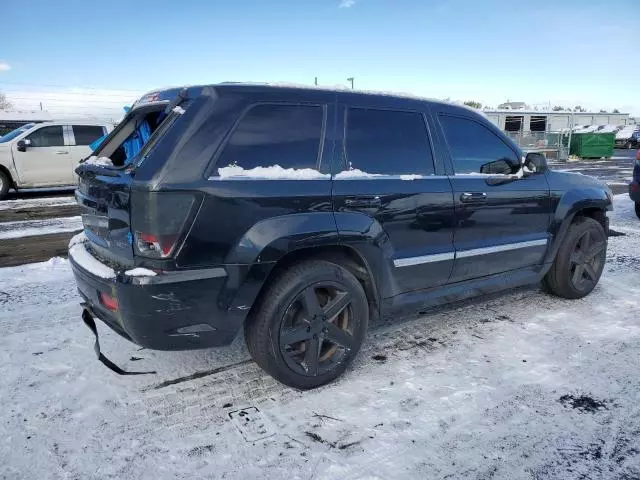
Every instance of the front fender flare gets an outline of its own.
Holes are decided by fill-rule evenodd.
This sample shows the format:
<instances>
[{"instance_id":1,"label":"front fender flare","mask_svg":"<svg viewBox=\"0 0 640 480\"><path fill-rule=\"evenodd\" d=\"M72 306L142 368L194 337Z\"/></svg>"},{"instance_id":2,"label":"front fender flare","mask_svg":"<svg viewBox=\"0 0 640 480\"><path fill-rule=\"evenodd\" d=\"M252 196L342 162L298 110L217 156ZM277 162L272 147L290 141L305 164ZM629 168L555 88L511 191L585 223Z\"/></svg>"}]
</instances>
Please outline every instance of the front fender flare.
<instances>
[{"instance_id":1,"label":"front fender flare","mask_svg":"<svg viewBox=\"0 0 640 480\"><path fill-rule=\"evenodd\" d=\"M581 211L592 209L597 209L603 211L609 211L613 208L611 198L604 189L595 187L584 187L586 188L573 189L566 192L562 195L554 213L550 229L553 239L551 246L545 257L544 263L550 265L554 260L559 248L569 229L576 215Z\"/></svg>"}]
</instances>

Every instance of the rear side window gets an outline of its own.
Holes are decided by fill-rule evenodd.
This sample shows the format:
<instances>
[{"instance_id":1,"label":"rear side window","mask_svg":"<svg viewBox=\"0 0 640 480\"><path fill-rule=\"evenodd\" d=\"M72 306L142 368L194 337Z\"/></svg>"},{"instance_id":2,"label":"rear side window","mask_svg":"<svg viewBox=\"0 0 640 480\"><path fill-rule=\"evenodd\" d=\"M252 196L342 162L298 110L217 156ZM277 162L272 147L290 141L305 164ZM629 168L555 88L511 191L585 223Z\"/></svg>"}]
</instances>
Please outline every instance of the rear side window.
<instances>
[{"instance_id":1,"label":"rear side window","mask_svg":"<svg viewBox=\"0 0 640 480\"><path fill-rule=\"evenodd\" d=\"M73 125L72 127L76 145L89 145L99 138L105 134L103 127L99 126L83 125Z\"/></svg>"},{"instance_id":2,"label":"rear side window","mask_svg":"<svg viewBox=\"0 0 640 480\"><path fill-rule=\"evenodd\" d=\"M225 147L217 163L218 169L232 165L248 170L259 167L279 166L286 169L317 168L322 130L324 110L322 106L265 104L253 106L243 117Z\"/></svg>"},{"instance_id":3,"label":"rear side window","mask_svg":"<svg viewBox=\"0 0 640 480\"><path fill-rule=\"evenodd\" d=\"M347 115L345 150L348 169L357 169L367 173L393 175L411 174L434 175L433 159L426 125L422 114L415 112L396 111L358 108L349 108Z\"/></svg>"},{"instance_id":4,"label":"rear side window","mask_svg":"<svg viewBox=\"0 0 640 480\"><path fill-rule=\"evenodd\" d=\"M499 169L500 165L507 165L502 160L519 163L515 153L498 137L486 127L474 121L460 117L441 115L439 119L452 157L455 174L464 174L485 173L490 174L511 173L510 168Z\"/></svg>"},{"instance_id":5,"label":"rear side window","mask_svg":"<svg viewBox=\"0 0 640 480\"><path fill-rule=\"evenodd\" d=\"M64 146L63 126L48 126L39 129L25 138L31 141L31 147L53 147Z\"/></svg>"}]
</instances>

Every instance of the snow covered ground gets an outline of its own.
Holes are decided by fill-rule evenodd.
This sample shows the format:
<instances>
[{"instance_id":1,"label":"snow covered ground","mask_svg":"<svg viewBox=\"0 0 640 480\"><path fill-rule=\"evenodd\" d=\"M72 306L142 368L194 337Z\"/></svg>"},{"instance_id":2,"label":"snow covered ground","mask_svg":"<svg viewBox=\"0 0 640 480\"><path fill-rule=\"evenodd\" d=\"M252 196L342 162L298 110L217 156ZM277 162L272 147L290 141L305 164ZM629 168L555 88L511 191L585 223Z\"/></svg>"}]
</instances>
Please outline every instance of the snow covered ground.
<instances>
[{"instance_id":1,"label":"snow covered ground","mask_svg":"<svg viewBox=\"0 0 640 480\"><path fill-rule=\"evenodd\" d=\"M626 195L617 196L611 226L625 235L610 238L608 261L601 283L589 297L576 301L559 300L534 289L524 289L435 311L426 316L374 326L355 366L336 383L304 394L279 385L251 362L240 337L230 348L191 352L157 352L140 350L99 324L103 351L127 369L156 370L158 375L119 378L95 360L91 334L82 323L72 275L65 259L0 270L0 402L3 407L0 428L0 478L139 479L199 478L428 479L640 479L640 224Z\"/></svg>"},{"instance_id":2,"label":"snow covered ground","mask_svg":"<svg viewBox=\"0 0 640 480\"><path fill-rule=\"evenodd\" d=\"M65 232L71 232L83 230L82 220L80 216L68 217L38 220L29 220L9 222L4 222L0 223L0 239L8 239L51 234Z\"/></svg>"},{"instance_id":3,"label":"snow covered ground","mask_svg":"<svg viewBox=\"0 0 640 480\"><path fill-rule=\"evenodd\" d=\"M4 210L49 207L69 205L75 205L76 203L74 196L61 196L59 197L48 197L26 198L21 198L13 200L3 200L0 204L0 211Z\"/></svg>"}]
</instances>

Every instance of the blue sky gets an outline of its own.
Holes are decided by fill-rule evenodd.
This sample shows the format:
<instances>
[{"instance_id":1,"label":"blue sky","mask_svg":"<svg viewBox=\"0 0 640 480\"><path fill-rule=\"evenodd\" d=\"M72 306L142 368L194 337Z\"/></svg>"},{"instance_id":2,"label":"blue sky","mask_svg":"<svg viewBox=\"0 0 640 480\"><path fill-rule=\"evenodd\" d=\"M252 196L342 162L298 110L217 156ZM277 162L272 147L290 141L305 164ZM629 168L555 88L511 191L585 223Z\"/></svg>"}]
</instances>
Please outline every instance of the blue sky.
<instances>
[{"instance_id":1,"label":"blue sky","mask_svg":"<svg viewBox=\"0 0 640 480\"><path fill-rule=\"evenodd\" d=\"M30 108L38 97L49 108L67 107L66 99L82 97L86 101L75 103L84 110L122 102L140 92L161 86L230 80L277 81L312 83L316 75L322 85L346 84L346 77L355 77L356 87L416 93L430 97L463 100L473 99L492 106L507 100L568 105L580 104L594 108L619 108L640 116L640 30L638 26L640 3L636 0L542 0L534 1L482 0L254 0L214 1L110 0L101 11L95 10L95 1L39 1L5 3L0 11L3 41L0 50L0 87L18 107Z\"/></svg>"}]
</instances>

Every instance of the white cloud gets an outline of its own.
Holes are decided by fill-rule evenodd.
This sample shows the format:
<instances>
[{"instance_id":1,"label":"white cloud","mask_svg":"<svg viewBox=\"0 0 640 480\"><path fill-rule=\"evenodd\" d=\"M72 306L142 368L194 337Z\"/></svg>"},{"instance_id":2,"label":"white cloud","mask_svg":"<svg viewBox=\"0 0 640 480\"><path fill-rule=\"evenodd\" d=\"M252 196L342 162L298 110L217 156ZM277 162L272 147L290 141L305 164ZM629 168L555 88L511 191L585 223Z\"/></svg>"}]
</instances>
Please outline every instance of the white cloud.
<instances>
[{"instance_id":1,"label":"white cloud","mask_svg":"<svg viewBox=\"0 0 640 480\"><path fill-rule=\"evenodd\" d=\"M349 8L356 4L359 0L340 0L339 8Z\"/></svg>"},{"instance_id":2,"label":"white cloud","mask_svg":"<svg viewBox=\"0 0 640 480\"><path fill-rule=\"evenodd\" d=\"M0 61L0 72L2 72L7 71L11 69L11 66L7 63L3 61Z\"/></svg>"},{"instance_id":3,"label":"white cloud","mask_svg":"<svg viewBox=\"0 0 640 480\"><path fill-rule=\"evenodd\" d=\"M3 88L8 100L12 102L15 110L29 111L42 109L47 111L55 118L74 118L91 117L116 121L120 119L124 113L123 106L129 106L145 92L141 91L73 87L63 88L52 87L48 88L39 87L29 88L25 87L19 88Z\"/></svg>"}]
</instances>

